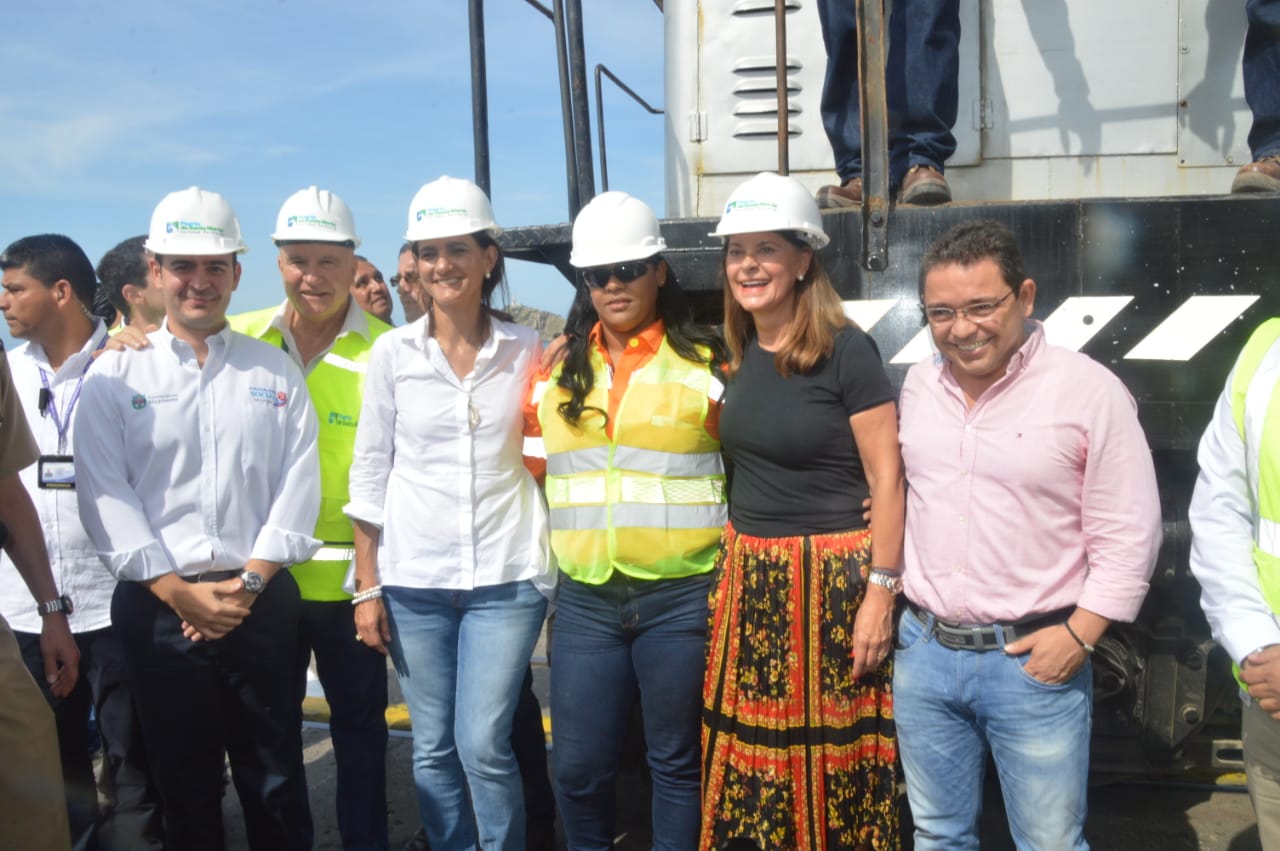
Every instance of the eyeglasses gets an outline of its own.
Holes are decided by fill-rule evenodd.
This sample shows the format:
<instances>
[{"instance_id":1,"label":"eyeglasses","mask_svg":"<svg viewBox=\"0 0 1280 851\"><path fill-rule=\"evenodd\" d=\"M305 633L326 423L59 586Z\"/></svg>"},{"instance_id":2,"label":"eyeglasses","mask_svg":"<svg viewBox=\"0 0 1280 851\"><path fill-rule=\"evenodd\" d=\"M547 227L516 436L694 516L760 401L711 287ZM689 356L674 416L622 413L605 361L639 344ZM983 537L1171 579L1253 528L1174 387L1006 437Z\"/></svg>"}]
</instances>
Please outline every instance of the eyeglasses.
<instances>
[{"instance_id":1,"label":"eyeglasses","mask_svg":"<svg viewBox=\"0 0 1280 851\"><path fill-rule=\"evenodd\" d=\"M582 270L582 277L588 287L594 289L601 289L607 286L611 279L616 278L620 283L627 284L644 275L650 264L650 260L633 261L606 266L593 267Z\"/></svg>"},{"instance_id":2,"label":"eyeglasses","mask_svg":"<svg viewBox=\"0 0 1280 851\"><path fill-rule=\"evenodd\" d=\"M1015 290L1011 290L1004 296L996 301L973 304L958 309L941 306L929 306L922 304L920 306L926 320L933 325L945 325L954 321L958 315L975 322L990 318L1006 300L1015 294Z\"/></svg>"}]
</instances>

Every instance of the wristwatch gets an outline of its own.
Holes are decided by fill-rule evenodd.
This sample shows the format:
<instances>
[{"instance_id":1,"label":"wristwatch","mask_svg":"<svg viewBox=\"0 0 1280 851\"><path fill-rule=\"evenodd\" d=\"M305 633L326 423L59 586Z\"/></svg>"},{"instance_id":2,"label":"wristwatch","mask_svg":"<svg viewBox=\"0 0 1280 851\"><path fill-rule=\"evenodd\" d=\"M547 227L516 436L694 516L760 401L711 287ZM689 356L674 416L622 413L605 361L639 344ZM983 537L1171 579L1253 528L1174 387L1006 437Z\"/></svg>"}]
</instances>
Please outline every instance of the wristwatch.
<instances>
[{"instance_id":1,"label":"wristwatch","mask_svg":"<svg viewBox=\"0 0 1280 851\"><path fill-rule=\"evenodd\" d=\"M254 594L261 593L265 587L265 581L262 575L249 570L244 570L240 575L243 584L244 590Z\"/></svg>"},{"instance_id":2,"label":"wristwatch","mask_svg":"<svg viewBox=\"0 0 1280 851\"><path fill-rule=\"evenodd\" d=\"M73 614L73 605L69 595L63 594L51 600L39 603L37 606L37 611L40 616L44 616L61 612L67 615Z\"/></svg>"},{"instance_id":3,"label":"wristwatch","mask_svg":"<svg viewBox=\"0 0 1280 851\"><path fill-rule=\"evenodd\" d=\"M894 595L900 594L903 589L902 577L874 571L869 574L867 582L870 584L879 586L884 588Z\"/></svg>"}]
</instances>

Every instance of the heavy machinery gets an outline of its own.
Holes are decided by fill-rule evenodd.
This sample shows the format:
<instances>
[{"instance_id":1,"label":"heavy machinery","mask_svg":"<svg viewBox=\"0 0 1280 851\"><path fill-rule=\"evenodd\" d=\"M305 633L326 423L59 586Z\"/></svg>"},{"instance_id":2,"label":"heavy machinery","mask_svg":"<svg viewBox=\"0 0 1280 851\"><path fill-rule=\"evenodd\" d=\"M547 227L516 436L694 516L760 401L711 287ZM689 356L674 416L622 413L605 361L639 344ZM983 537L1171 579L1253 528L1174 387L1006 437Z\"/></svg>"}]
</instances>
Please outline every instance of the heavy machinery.
<instances>
[{"instance_id":1,"label":"heavy machinery","mask_svg":"<svg viewBox=\"0 0 1280 851\"><path fill-rule=\"evenodd\" d=\"M958 150L946 169L957 203L937 208L896 207L888 197L886 157L866 146L864 208L826 215L831 244L822 255L852 317L876 338L894 381L931 349L917 306L917 263L931 241L957 222L982 217L1005 221L1017 235L1038 288L1036 313L1052 341L1087 353L1119 374L1136 399L1156 462L1164 516L1164 544L1148 598L1136 623L1113 627L1094 656L1096 693L1093 765L1096 772L1124 775L1239 765L1237 702L1228 662L1209 636L1188 569L1189 531L1186 512L1196 474L1196 444L1235 356L1252 327L1280 311L1279 197L1224 196L1235 170L1250 159L1245 140L1250 123L1238 70L1245 27L1243 0L963 0ZM669 259L706 320L717 321L721 299L719 244L708 236L731 187L758 170L787 170L813 188L835 179L817 108L825 61L813 0L654 0L665 21L666 235ZM551 10L559 49L570 216L595 193L580 0L557 0ZM861 3L865 139L884 138L884 9L876 2ZM564 224L513 229L503 239L509 255L557 266L570 281L569 228ZM484 60L481 0L472 0L478 180L487 183L487 145L483 98Z\"/></svg>"}]
</instances>

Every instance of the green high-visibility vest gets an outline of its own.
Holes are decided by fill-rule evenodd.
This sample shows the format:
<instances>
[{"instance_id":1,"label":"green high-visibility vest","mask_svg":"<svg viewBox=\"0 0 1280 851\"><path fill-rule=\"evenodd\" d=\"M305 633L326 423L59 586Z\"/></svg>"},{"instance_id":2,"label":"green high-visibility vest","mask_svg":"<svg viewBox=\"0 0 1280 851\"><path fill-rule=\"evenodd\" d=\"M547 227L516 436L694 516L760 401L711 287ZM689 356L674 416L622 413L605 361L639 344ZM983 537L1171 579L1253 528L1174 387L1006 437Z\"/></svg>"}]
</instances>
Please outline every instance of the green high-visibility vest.
<instances>
[{"instance_id":1,"label":"green high-visibility vest","mask_svg":"<svg viewBox=\"0 0 1280 851\"><path fill-rule=\"evenodd\" d=\"M611 439L605 431L602 412L608 410L607 363L593 347L591 365L597 378L585 402L588 407L575 428L559 416L558 405L568 399L568 392L556 385L561 368L534 390L547 460L546 493L551 525L551 544L561 570L573 579L588 584L602 584L616 571L640 579L682 578L710 571L727 514L724 489L725 477L719 442L706 431L705 424L714 378L708 365L689 362L678 356L664 338L657 353L631 376L613 418Z\"/></svg>"},{"instance_id":2,"label":"green high-visibility vest","mask_svg":"<svg viewBox=\"0 0 1280 851\"><path fill-rule=\"evenodd\" d=\"M352 463L355 435L362 403L365 373L373 342L391 327L372 316L367 316L369 335L367 339L356 333L342 334L305 377L309 394L319 420L318 444L321 480L321 505L314 534L324 544L312 559L292 566L291 572L297 582L303 600L331 601L351 599L341 587L354 556L352 523L342 510L349 500L349 471ZM283 336L270 322L281 311L278 306L227 318L231 329L284 348ZM351 301L348 310L359 310L359 306Z\"/></svg>"}]
</instances>

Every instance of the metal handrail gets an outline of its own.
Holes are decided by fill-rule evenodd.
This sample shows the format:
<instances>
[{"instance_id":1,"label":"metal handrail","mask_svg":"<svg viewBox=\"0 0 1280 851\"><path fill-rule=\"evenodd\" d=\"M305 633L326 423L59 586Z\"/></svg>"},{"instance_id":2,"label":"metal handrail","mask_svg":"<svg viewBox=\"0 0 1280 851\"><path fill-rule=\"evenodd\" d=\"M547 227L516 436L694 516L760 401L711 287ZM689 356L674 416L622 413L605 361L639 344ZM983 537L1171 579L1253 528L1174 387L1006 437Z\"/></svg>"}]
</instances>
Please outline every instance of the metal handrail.
<instances>
[{"instance_id":1,"label":"metal handrail","mask_svg":"<svg viewBox=\"0 0 1280 851\"><path fill-rule=\"evenodd\" d=\"M609 191L606 137L602 90L602 75L606 76L618 87L651 114L660 115L664 113L663 109L654 107L627 85L603 64L596 64L594 71L597 123L602 191Z\"/></svg>"}]
</instances>

